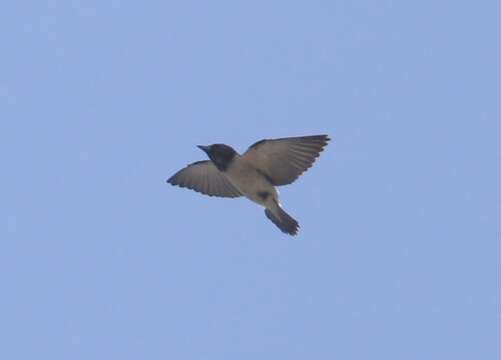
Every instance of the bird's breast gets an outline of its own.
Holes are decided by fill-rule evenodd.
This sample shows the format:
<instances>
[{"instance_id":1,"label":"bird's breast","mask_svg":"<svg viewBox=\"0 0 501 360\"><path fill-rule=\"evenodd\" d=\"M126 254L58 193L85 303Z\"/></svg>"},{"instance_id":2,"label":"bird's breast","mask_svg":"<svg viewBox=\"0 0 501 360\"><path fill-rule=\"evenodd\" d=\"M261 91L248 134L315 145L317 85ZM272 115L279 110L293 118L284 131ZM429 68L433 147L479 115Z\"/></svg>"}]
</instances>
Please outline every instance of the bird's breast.
<instances>
[{"instance_id":1,"label":"bird's breast","mask_svg":"<svg viewBox=\"0 0 501 360\"><path fill-rule=\"evenodd\" d=\"M266 204L274 199L278 200L277 192L274 186L253 166L239 157L237 157L232 162L224 174L233 185L244 195L251 200L261 205L266 206Z\"/></svg>"}]
</instances>

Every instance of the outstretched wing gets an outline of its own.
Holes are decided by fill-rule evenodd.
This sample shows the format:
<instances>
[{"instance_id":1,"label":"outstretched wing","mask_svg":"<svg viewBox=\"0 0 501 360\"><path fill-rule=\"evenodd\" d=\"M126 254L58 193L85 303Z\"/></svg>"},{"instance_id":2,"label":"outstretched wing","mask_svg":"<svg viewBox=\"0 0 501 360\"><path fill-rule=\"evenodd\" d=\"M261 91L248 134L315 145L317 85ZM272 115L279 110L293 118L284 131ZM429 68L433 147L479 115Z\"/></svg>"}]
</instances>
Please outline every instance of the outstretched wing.
<instances>
[{"instance_id":1,"label":"outstretched wing","mask_svg":"<svg viewBox=\"0 0 501 360\"><path fill-rule=\"evenodd\" d=\"M168 183L193 190L210 196L227 197L234 198L242 195L216 167L211 161L200 161L191 164L179 171L167 180Z\"/></svg>"},{"instance_id":2,"label":"outstretched wing","mask_svg":"<svg viewBox=\"0 0 501 360\"><path fill-rule=\"evenodd\" d=\"M330 139L327 135L317 135L315 136L309 136L262 140L254 144L243 154L243 158L248 161L261 171L268 178L272 184L276 186L289 184L293 182L304 172L310 168Z\"/></svg>"}]
</instances>

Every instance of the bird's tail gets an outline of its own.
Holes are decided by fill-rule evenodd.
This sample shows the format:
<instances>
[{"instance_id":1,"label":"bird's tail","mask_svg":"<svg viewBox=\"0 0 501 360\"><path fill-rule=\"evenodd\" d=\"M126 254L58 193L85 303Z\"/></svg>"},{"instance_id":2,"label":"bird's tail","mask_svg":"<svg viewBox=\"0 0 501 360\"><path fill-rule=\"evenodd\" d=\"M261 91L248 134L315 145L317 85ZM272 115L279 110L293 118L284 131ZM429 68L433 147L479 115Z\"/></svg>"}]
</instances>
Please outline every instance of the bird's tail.
<instances>
[{"instance_id":1,"label":"bird's tail","mask_svg":"<svg viewBox=\"0 0 501 360\"><path fill-rule=\"evenodd\" d=\"M299 225L297 221L284 211L280 205L276 204L272 209L268 208L265 209L265 215L283 232L292 235L296 235L298 231Z\"/></svg>"}]
</instances>

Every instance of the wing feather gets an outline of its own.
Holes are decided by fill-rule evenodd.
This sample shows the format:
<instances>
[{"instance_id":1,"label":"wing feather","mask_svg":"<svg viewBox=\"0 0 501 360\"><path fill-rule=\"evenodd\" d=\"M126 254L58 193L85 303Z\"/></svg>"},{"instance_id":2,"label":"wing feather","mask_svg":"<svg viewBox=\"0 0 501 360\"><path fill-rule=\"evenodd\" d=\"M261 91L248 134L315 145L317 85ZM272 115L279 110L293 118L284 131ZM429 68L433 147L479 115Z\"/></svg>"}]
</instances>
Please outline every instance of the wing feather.
<instances>
[{"instance_id":1,"label":"wing feather","mask_svg":"<svg viewBox=\"0 0 501 360\"><path fill-rule=\"evenodd\" d=\"M292 183L304 172L311 167L325 147L330 139L327 135L317 135L313 136L294 137L275 139L267 139L261 140L252 145L243 155L243 158L251 163L268 177L274 186L284 185Z\"/></svg>"},{"instance_id":2,"label":"wing feather","mask_svg":"<svg viewBox=\"0 0 501 360\"><path fill-rule=\"evenodd\" d=\"M187 166L179 171L167 180L168 183L193 190L210 196L226 197L233 198L243 196L216 167L211 161L198 161Z\"/></svg>"}]
</instances>

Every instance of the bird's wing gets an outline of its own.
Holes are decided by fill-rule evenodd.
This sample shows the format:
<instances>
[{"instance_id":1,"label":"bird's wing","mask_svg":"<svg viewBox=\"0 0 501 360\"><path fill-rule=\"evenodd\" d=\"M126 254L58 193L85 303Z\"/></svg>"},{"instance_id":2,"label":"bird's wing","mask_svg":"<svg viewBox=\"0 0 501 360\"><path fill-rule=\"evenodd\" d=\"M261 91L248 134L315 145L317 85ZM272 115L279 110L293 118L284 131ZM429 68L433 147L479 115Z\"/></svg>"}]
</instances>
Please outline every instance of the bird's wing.
<instances>
[{"instance_id":1,"label":"bird's wing","mask_svg":"<svg viewBox=\"0 0 501 360\"><path fill-rule=\"evenodd\" d=\"M212 161L198 161L187 166L179 171L167 180L168 183L182 187L188 188L193 190L210 196L227 197L233 198L243 196L216 167Z\"/></svg>"},{"instance_id":2,"label":"bird's wing","mask_svg":"<svg viewBox=\"0 0 501 360\"><path fill-rule=\"evenodd\" d=\"M310 168L330 139L327 135L297 137L274 139L267 139L259 141L251 146L242 156L246 160L252 164L266 176L272 184L276 186L289 184L293 182L305 171Z\"/></svg>"}]
</instances>

